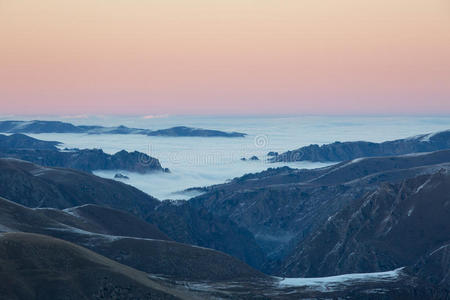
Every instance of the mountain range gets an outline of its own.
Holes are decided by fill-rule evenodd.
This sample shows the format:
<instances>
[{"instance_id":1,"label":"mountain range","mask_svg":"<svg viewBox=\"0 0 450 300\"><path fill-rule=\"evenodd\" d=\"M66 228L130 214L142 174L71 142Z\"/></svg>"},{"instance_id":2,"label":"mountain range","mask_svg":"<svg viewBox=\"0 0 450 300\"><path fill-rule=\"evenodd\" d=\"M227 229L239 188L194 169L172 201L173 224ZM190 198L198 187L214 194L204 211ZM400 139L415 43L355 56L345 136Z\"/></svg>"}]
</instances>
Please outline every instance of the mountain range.
<instances>
[{"instance_id":1,"label":"mountain range","mask_svg":"<svg viewBox=\"0 0 450 300\"><path fill-rule=\"evenodd\" d=\"M23 121L0 121L0 132L7 133L30 133L34 134L45 133L73 133L96 134L135 134L151 136L168 136L175 137L179 136L198 137L243 137L247 134L236 132L226 132L222 131L188 127L184 126L178 126L166 129L155 130L134 128L130 128L122 125L115 127L108 127L93 125L76 125L69 123L58 121L45 121L41 120Z\"/></svg>"},{"instance_id":2,"label":"mountain range","mask_svg":"<svg viewBox=\"0 0 450 300\"><path fill-rule=\"evenodd\" d=\"M336 142L329 144L320 145L314 144L280 154L276 155L270 159L272 162L305 161L337 162L355 159L361 157L388 156L412 153L430 152L450 148L450 130L445 131L419 135L412 137L379 143L368 142L364 141L346 142Z\"/></svg>"},{"instance_id":3,"label":"mountain range","mask_svg":"<svg viewBox=\"0 0 450 300\"><path fill-rule=\"evenodd\" d=\"M44 166L62 167L75 169L90 172L97 170L125 170L133 172L144 173L159 171L160 172L169 172L169 169L161 167L159 160L144 153L135 151L134 152L120 151L112 155L104 152L100 149L68 149L60 150L57 146L62 144L56 141L43 141L21 134L4 135L0 134L0 157L9 157L29 161Z\"/></svg>"},{"instance_id":4,"label":"mountain range","mask_svg":"<svg viewBox=\"0 0 450 300\"><path fill-rule=\"evenodd\" d=\"M14 158L0 158L0 283L0 293L10 299L105 299L297 299L310 298L391 299L450 299L450 293L450 172L450 149L419 151L412 146L407 154L359 157L318 169L271 168L263 172L245 175L222 184L201 188L202 194L187 201L161 201L124 183L99 177L84 171L39 164ZM24 136L0 137L0 148L9 151L57 151L58 142L44 142ZM438 136L441 149L446 142L444 136L434 135L427 138L432 142ZM405 143L398 143L401 153ZM423 143L423 137L415 141Z\"/></svg>"}]
</instances>

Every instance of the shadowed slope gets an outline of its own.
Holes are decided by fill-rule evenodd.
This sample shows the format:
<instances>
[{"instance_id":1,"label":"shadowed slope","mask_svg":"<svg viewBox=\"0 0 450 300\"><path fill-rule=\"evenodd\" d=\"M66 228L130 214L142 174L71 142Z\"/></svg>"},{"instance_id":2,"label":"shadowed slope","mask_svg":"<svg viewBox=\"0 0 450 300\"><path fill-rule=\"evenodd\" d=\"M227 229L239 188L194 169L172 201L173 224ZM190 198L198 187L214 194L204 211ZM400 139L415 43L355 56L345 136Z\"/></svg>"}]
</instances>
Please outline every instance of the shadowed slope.
<instances>
[{"instance_id":1,"label":"shadowed slope","mask_svg":"<svg viewBox=\"0 0 450 300\"><path fill-rule=\"evenodd\" d=\"M53 209L31 209L4 199L0 198L0 231L11 232L19 231L43 234L63 239L85 247L121 263L149 273L162 275L168 277L185 280L220 280L265 278L266 276L238 260L226 254L210 249L164 240L158 240L157 238L166 236L150 225L131 215L105 208L89 205L64 211ZM110 219L105 220L102 218L109 215L120 217L125 216L117 225ZM96 214L105 215L98 220L94 217ZM114 235L121 232L128 234L120 235ZM117 229L118 225L122 226L122 229Z\"/></svg>"},{"instance_id":2,"label":"shadowed slope","mask_svg":"<svg viewBox=\"0 0 450 300\"><path fill-rule=\"evenodd\" d=\"M2 267L0 271L0 292L3 297L10 299L134 299L192 299L193 295L169 289L153 281L144 273L112 261L93 252L65 241L45 236L26 233L2 233L0 237L0 259Z\"/></svg>"}]
</instances>

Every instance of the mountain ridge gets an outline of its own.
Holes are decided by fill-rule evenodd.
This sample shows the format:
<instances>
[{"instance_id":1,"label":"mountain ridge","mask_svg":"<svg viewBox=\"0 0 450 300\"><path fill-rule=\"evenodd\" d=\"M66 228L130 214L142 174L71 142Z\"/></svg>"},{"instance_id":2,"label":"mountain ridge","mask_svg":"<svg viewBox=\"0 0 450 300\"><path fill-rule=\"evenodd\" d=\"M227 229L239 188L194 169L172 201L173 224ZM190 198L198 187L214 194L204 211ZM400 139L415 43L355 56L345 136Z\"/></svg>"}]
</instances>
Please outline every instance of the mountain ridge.
<instances>
[{"instance_id":1,"label":"mountain ridge","mask_svg":"<svg viewBox=\"0 0 450 300\"><path fill-rule=\"evenodd\" d=\"M179 136L200 137L243 137L247 134L236 132L226 132L218 130L214 130L181 126L177 126L166 129L155 130L135 128L130 128L122 125L114 127L107 127L95 125L72 125L74 124L58 121L44 121L40 120L24 121L8 121L0 121L0 132L9 133L74 133L97 134L137 134L151 136L168 136L175 137Z\"/></svg>"},{"instance_id":2,"label":"mountain ridge","mask_svg":"<svg viewBox=\"0 0 450 300\"><path fill-rule=\"evenodd\" d=\"M412 153L431 152L450 148L450 130L418 135L417 136L377 143L363 141L347 142L337 142L321 145L313 144L294 150L285 152L275 156L270 159L271 162L313 161L328 162L346 161L363 157L385 156L400 155Z\"/></svg>"}]
</instances>

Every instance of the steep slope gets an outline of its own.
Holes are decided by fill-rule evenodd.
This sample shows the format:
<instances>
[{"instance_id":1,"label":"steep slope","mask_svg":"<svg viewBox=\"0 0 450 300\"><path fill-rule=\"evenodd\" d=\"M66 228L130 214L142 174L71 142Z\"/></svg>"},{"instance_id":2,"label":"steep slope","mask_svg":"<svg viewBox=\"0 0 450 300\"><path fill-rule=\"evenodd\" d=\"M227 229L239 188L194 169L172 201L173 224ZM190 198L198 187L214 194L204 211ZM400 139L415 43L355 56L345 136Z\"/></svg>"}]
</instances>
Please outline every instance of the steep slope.
<instances>
[{"instance_id":1,"label":"steep slope","mask_svg":"<svg viewBox=\"0 0 450 300\"><path fill-rule=\"evenodd\" d=\"M154 239L164 235L148 224L136 230L134 225L143 222L128 214L122 222L123 230L128 235L114 235L118 226L109 220L96 219L96 215L103 214L121 217L126 214L105 208L89 205L79 208L63 211L52 209L31 209L4 199L0 198L0 232L25 232L42 234L63 239L90 249L114 260L148 273L157 274L181 280L219 280L265 278L262 274L236 259L220 252L205 248L163 240Z\"/></svg>"},{"instance_id":2,"label":"steep slope","mask_svg":"<svg viewBox=\"0 0 450 300\"><path fill-rule=\"evenodd\" d=\"M124 211L96 205L88 204L80 206L66 209L62 211L54 209L42 208L39 211L54 220L69 226L96 233L117 236L124 236L151 239L166 240L171 240L166 234L159 230L157 226L149 223L131 214Z\"/></svg>"},{"instance_id":3,"label":"steep slope","mask_svg":"<svg viewBox=\"0 0 450 300\"><path fill-rule=\"evenodd\" d=\"M0 195L15 202L31 207L50 207L62 209L85 204L95 204L125 210L135 214L144 214L159 204L158 200L128 185L112 180L105 179L86 173L70 169L54 168L48 168L40 166L24 161L12 159L0 159Z\"/></svg>"},{"instance_id":4,"label":"steep slope","mask_svg":"<svg viewBox=\"0 0 450 300\"><path fill-rule=\"evenodd\" d=\"M256 174L251 174L235 179L228 183L214 186L204 189L204 194L190 200L191 205L217 215L229 218L237 224L249 230L255 237L258 243L275 264L301 241L323 225L328 218L356 199L363 197L366 193L375 190L381 182L396 182L422 174L430 174L442 168L450 169L450 149L437 152L394 157L380 157L359 159L324 168L312 170L297 170L286 168L272 169ZM272 271L275 267L268 265L263 270Z\"/></svg>"},{"instance_id":5,"label":"steep slope","mask_svg":"<svg viewBox=\"0 0 450 300\"><path fill-rule=\"evenodd\" d=\"M283 153L272 158L271 161L275 162L286 161L343 161L350 160L361 157L386 156L399 155L422 152L428 152L446 149L450 149L450 130L446 131L420 135L413 137L380 143L374 143L362 141L352 142L337 142L320 146L318 145L311 145Z\"/></svg>"},{"instance_id":6,"label":"steep slope","mask_svg":"<svg viewBox=\"0 0 450 300\"><path fill-rule=\"evenodd\" d=\"M384 184L376 190L369 193L329 219L322 229L300 244L284 262L279 272L288 276L319 276L334 275L343 273L385 271L403 266L412 266L423 256L434 251L445 251L440 247L450 244L450 176L445 169L434 174L421 176L406 180L398 184ZM420 272L442 274L443 269L431 271L423 268ZM428 263L426 267L431 268L432 264ZM446 280L444 275L441 279ZM447 263L446 268L450 267Z\"/></svg>"},{"instance_id":7,"label":"steep slope","mask_svg":"<svg viewBox=\"0 0 450 300\"><path fill-rule=\"evenodd\" d=\"M192 206L190 202L182 201L177 202L165 201L150 214L149 219L156 224L158 224L159 228L176 241L215 249L229 254L240 259L253 267L258 268L266 261L265 255L261 248L258 246L254 237L248 230L236 224L226 216L218 216L207 210L202 208L198 209Z\"/></svg>"},{"instance_id":8,"label":"steep slope","mask_svg":"<svg viewBox=\"0 0 450 300\"><path fill-rule=\"evenodd\" d=\"M422 279L425 283L431 286L439 286L446 289L448 291L448 295L450 295L450 244L444 244L444 245L430 252L425 255L413 266L407 269L409 272L416 275Z\"/></svg>"},{"instance_id":9,"label":"steep slope","mask_svg":"<svg viewBox=\"0 0 450 300\"><path fill-rule=\"evenodd\" d=\"M270 278L255 271L232 258L211 250L171 242L95 234L69 227L49 219L43 209L32 210L0 198L0 230L12 230L15 225L24 226L36 230L40 228L50 234L56 234L60 232L63 238L72 238L77 242L99 252L111 249L105 253L115 260L131 266L133 262L129 257L134 257L138 267L144 271L153 273L148 275L116 263L89 251L66 242L45 236L26 233L0 233L0 262L2 266L0 273L0 294L9 299L46 299L50 298L79 299L165 299L172 296L190 299L288 299L349 297L353 299L390 299L394 298L417 299L443 298L449 291L399 270L382 273L351 274L327 278ZM165 280L161 275L175 280ZM441 274L431 273L436 277Z\"/></svg>"},{"instance_id":10,"label":"steep slope","mask_svg":"<svg viewBox=\"0 0 450 300\"><path fill-rule=\"evenodd\" d=\"M83 172L67 169L42 167L31 163L12 159L0 159L0 196L29 207L49 207L63 209L86 204L94 204L126 211L146 221L155 225L173 240L219 250L230 254L255 266L254 260L264 261L264 255L251 234L245 229L238 226L227 218L217 217L208 212L196 209L185 203L161 202L133 187L117 181L105 179ZM94 213L91 207L90 214ZM95 220L100 221L97 215Z\"/></svg>"}]
</instances>

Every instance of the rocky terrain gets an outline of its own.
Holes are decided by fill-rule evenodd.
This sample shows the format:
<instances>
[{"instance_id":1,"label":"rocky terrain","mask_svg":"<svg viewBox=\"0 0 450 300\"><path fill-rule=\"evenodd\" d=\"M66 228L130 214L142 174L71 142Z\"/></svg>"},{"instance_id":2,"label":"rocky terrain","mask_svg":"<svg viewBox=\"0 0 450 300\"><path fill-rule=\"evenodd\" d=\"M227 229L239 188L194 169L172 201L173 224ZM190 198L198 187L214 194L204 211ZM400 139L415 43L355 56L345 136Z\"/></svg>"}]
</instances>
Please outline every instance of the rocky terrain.
<instances>
[{"instance_id":1,"label":"rocky terrain","mask_svg":"<svg viewBox=\"0 0 450 300\"><path fill-rule=\"evenodd\" d=\"M322 226L328 218L358 199L370 192L376 190L380 184L387 181L394 183L423 174L430 174L440 170L450 168L450 149L437 152L394 157L379 157L360 159L342 163L325 168L310 170L299 170L287 168L272 169L256 174L251 174L235 179L228 183L209 187L204 194L190 200L190 204L199 209L204 209L216 215L229 218L240 226L249 230L254 236L257 242L263 250L269 262L261 262L257 267L267 272L275 272L278 268L281 261L302 241L307 238Z\"/></svg>"},{"instance_id":2,"label":"rocky terrain","mask_svg":"<svg viewBox=\"0 0 450 300\"><path fill-rule=\"evenodd\" d=\"M328 161L335 162L351 160L356 158L363 157L385 156L400 155L412 153L430 152L450 148L450 130L446 131L420 135L408 138L380 143L374 143L362 141L352 142L337 142L320 146L315 144L300 148L296 150L286 152L273 157L269 160L273 162L306 161L317 161L324 162Z\"/></svg>"},{"instance_id":3,"label":"rocky terrain","mask_svg":"<svg viewBox=\"0 0 450 300\"><path fill-rule=\"evenodd\" d=\"M265 299L334 298L372 299L450 299L449 269L450 221L450 149L404 155L357 158L319 169L302 170L285 167L239 177L226 183L200 189L204 193L188 201L160 201L126 184L73 169L48 167L12 158L0 158L0 211L0 258L6 267L0 270L0 275L6 278L6 272L14 274L9 288L0 287L5 295L14 295L21 299L31 296L40 298L35 282L51 281L48 293L61 293L54 278L61 276L69 282L68 292L75 285L87 285L86 294L73 293L79 298L145 298L174 297L192 299ZM19 135L1 140L0 144L10 151L57 151L55 142L44 142ZM46 242L55 249L64 244L61 253L81 253L70 267L78 275L58 266L62 263L58 255L52 258L45 246ZM96 253L96 260L109 262L102 266L93 265L89 284L81 274L92 254ZM10 246L17 244L24 249L31 249L43 257L42 261L30 254L30 261L22 257L30 252L22 252L12 255ZM128 268L124 274L109 273L111 263L115 268ZM23 295L16 291L17 282L24 282L27 288ZM97 294L92 290L95 285L107 294ZM148 280L135 282L143 273ZM434 140L434 135L420 138ZM97 281L103 276L106 283Z\"/></svg>"},{"instance_id":4,"label":"rocky terrain","mask_svg":"<svg viewBox=\"0 0 450 300\"><path fill-rule=\"evenodd\" d=\"M390 299L394 298L421 299L444 294L447 290L441 285L432 285L425 281L438 277L431 262L423 261L419 268L420 272L398 270L381 273L353 274L320 278L280 278L264 275L232 257L210 249L195 247L157 238L165 238L153 228L144 226L138 229L135 225L143 222L130 215L106 208L90 205L63 210L51 209L30 209L0 197L0 259L2 266L0 273L2 281L9 284L0 285L0 292L12 299L47 299L51 294L53 298L76 299L170 299L174 298L189 299L282 299L350 297L354 299ZM124 231L128 232L131 236L114 235ZM116 218L123 218L123 223L115 225ZM105 220L98 221L99 214ZM84 248L92 249L94 253Z\"/></svg>"},{"instance_id":5,"label":"rocky terrain","mask_svg":"<svg viewBox=\"0 0 450 300\"><path fill-rule=\"evenodd\" d=\"M388 299L394 295L409 296L408 299L416 299L441 290L423 290L416 285L417 278L399 270L383 273L355 274L326 278L317 278L285 279L263 275L235 259L216 251L167 241L100 234L81 229L96 228L89 220L76 215L73 210L65 212L53 209L29 209L4 199L0 199L0 260L2 267L0 271L1 282L0 287L1 295L10 299L93 299L273 299L293 299L317 297L333 297L350 296L355 299ZM60 215L58 222L46 215L51 211L54 215ZM96 251L91 252L83 247Z\"/></svg>"},{"instance_id":6,"label":"rocky terrain","mask_svg":"<svg viewBox=\"0 0 450 300\"><path fill-rule=\"evenodd\" d=\"M27 162L13 159L0 159L0 196L15 202L32 208L45 207L64 209L87 204L93 204L123 210L128 212L150 223L154 224L175 241L216 249L232 255L240 259L248 261L253 265L264 260L264 256L253 235L227 218L216 216L205 210L199 210L192 207L186 202L160 201L129 185L113 180L105 179L76 170L44 167Z\"/></svg>"},{"instance_id":7,"label":"rocky terrain","mask_svg":"<svg viewBox=\"0 0 450 300\"><path fill-rule=\"evenodd\" d=\"M362 197L330 218L321 229L302 242L283 263L281 273L287 276L326 276L347 273L374 272L390 270L400 266L414 266L423 256L426 260L432 255L438 256L440 251L444 254L450 242L450 173L445 169L429 175L423 175L394 184L383 184L378 188ZM450 281L443 275L440 282L450 287ZM450 266L446 263L439 268L449 270Z\"/></svg>"},{"instance_id":8,"label":"rocky terrain","mask_svg":"<svg viewBox=\"0 0 450 300\"><path fill-rule=\"evenodd\" d=\"M144 173L159 171L160 172L169 172L168 168L163 168L158 159L149 156L144 153L133 151L135 152L120 151L112 155L105 153L100 149L71 149L59 150L56 146L60 142L51 142L35 139L22 134L14 134L9 136L5 135L0 135L0 157L9 157L29 161L43 166L56 167L62 167L75 169L88 172L96 170L124 170L133 172Z\"/></svg>"},{"instance_id":9,"label":"rocky terrain","mask_svg":"<svg viewBox=\"0 0 450 300\"><path fill-rule=\"evenodd\" d=\"M174 137L181 136L187 136L191 137L195 136L202 137L243 137L247 134L236 132L227 132L216 130L212 130L182 126L173 127L168 129L154 130L134 128L130 128L125 126L110 127L96 126L75 125L68 123L57 121L48 121L34 120L32 121L0 121L0 132L9 133L32 133L36 134L41 133L74 133L97 134L138 134L150 136L170 136Z\"/></svg>"}]
</instances>

